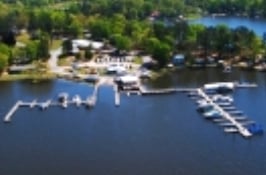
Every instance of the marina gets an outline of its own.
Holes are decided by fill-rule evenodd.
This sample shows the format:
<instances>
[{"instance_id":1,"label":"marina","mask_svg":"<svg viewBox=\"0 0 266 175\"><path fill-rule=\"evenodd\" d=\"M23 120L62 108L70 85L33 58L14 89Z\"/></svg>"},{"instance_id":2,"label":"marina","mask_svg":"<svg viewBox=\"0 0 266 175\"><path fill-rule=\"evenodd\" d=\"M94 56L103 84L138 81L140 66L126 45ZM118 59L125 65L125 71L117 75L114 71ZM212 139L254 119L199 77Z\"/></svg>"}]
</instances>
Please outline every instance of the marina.
<instances>
[{"instance_id":1,"label":"marina","mask_svg":"<svg viewBox=\"0 0 266 175\"><path fill-rule=\"evenodd\" d=\"M130 95L130 93L137 94L144 96L151 95L156 95L171 94L179 92L185 92L196 101L199 107L199 112L203 113L204 118L218 122L220 126L233 127L240 133L243 137L247 138L253 135L246 126L254 123L253 121L249 121L247 117L241 116L244 114L243 111L237 110L232 104L234 100L231 96L227 96L217 93L234 90L235 87L247 88L256 86L253 84L249 84L245 83L244 87L240 83L222 82L220 83L207 84L202 88L177 88L155 89L149 89L142 87L144 86L139 85L139 90L129 90L126 94ZM120 106L121 100L120 90L121 91L117 85L106 78L105 81L100 81L94 85L93 92L84 101L80 96L76 94L70 100L69 93L63 92L58 95L58 101L54 101L51 99L43 102L39 102L35 99L31 102L18 101L11 109L4 118L4 122L11 122L11 118L17 110L21 107L27 107L31 108L38 107L42 110L48 109L51 106L61 106L62 108L66 108L70 105L73 104L80 108L81 104L90 109L94 107L96 104L98 96L99 87L106 84L107 79L112 88L113 86L114 96L114 103L116 107ZM215 93L208 94L204 91L218 91ZM230 132L231 128L229 129L225 129L225 132Z\"/></svg>"}]
</instances>

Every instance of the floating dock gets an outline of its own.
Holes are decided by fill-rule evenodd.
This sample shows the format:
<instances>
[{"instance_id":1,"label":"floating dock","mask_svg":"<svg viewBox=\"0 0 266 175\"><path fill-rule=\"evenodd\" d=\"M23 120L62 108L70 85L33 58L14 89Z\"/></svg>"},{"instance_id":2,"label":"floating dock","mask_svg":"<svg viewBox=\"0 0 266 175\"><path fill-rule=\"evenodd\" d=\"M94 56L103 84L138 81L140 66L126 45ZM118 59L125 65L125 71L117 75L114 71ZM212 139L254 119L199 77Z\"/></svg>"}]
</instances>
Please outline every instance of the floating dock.
<instances>
[{"instance_id":1,"label":"floating dock","mask_svg":"<svg viewBox=\"0 0 266 175\"><path fill-rule=\"evenodd\" d=\"M220 112L225 119L230 123L222 124L224 126L232 126L236 127L236 128L241 135L246 138L252 136L251 132L246 128L243 126L245 125L238 121L226 111L217 104L201 89L197 89L198 95L199 95L207 101L210 102L208 103L214 107L214 109L215 109Z\"/></svg>"}]
</instances>

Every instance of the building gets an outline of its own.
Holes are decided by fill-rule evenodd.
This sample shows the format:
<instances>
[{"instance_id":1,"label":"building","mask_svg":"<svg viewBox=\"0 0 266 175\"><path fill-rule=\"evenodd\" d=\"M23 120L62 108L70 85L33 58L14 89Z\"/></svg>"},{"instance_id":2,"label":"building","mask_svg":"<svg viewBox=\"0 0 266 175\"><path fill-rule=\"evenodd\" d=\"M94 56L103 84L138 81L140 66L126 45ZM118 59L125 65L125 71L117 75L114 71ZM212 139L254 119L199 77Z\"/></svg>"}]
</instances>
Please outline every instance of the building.
<instances>
[{"instance_id":1,"label":"building","mask_svg":"<svg viewBox=\"0 0 266 175\"><path fill-rule=\"evenodd\" d=\"M174 55L174 57L172 59L172 63L177 66L180 65L184 65L185 63L185 56L182 54L178 54Z\"/></svg>"},{"instance_id":2,"label":"building","mask_svg":"<svg viewBox=\"0 0 266 175\"><path fill-rule=\"evenodd\" d=\"M121 76L116 78L116 82L118 86L119 90L139 90L138 81L139 83L139 78L137 76L131 75L123 75L125 76Z\"/></svg>"}]
</instances>

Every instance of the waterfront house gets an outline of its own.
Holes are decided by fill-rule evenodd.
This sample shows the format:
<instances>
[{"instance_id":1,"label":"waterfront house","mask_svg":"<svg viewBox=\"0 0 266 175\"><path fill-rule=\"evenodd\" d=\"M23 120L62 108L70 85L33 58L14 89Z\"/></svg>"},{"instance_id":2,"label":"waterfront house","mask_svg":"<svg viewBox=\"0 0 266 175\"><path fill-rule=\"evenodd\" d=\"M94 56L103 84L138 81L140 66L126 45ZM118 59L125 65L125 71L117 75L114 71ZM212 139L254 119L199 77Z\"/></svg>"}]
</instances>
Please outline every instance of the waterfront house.
<instances>
[{"instance_id":1,"label":"waterfront house","mask_svg":"<svg viewBox=\"0 0 266 175\"><path fill-rule=\"evenodd\" d=\"M174 55L174 57L172 59L172 63L176 66L184 65L185 61L185 56L182 54L178 54Z\"/></svg>"}]
</instances>

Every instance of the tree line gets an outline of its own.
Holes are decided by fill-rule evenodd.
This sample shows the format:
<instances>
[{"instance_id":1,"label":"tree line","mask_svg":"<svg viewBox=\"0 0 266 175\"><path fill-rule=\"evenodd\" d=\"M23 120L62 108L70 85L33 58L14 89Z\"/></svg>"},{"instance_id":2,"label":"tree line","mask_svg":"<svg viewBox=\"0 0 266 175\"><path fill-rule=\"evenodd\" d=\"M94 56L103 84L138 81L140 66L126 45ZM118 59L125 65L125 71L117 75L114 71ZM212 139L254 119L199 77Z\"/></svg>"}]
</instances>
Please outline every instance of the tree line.
<instances>
[{"instance_id":1,"label":"tree line","mask_svg":"<svg viewBox=\"0 0 266 175\"><path fill-rule=\"evenodd\" d=\"M266 3L266 0L240 0L225 0L221 1L211 0L204 0L200 1L192 0L181 1L177 0L116 0L112 1L108 0L81 0L77 1L71 0L22 0L18 1L10 0L0 0L0 33L1 37L0 52L0 70L8 64L23 59L31 61L49 57L49 44L56 38L64 37L75 38L83 35L83 31L88 31L92 34L92 39L101 41L112 44L120 50L140 49L153 56L162 68L167 63L172 55L179 52L185 53L190 58L192 51L199 50L205 57L210 54L216 52L220 58L227 58L237 54L242 57L253 58L257 54L264 49L264 43L251 31L244 27L240 27L235 29L230 29L225 26L209 27L205 27L201 25L188 25L186 21L182 21L174 22L173 25L166 25L163 21L164 18L173 19L180 15L186 15L190 13L196 13L200 11L217 12L223 12L218 9L232 3L234 4L227 7L233 8L235 12L241 11L236 9L250 9L255 2L260 6L258 11L265 12L261 3ZM25 49L15 48L14 45L21 29L25 29L30 34L30 39L26 44ZM146 19L154 16L160 16L160 20L152 21ZM239 4L244 7L238 7Z\"/></svg>"}]
</instances>

